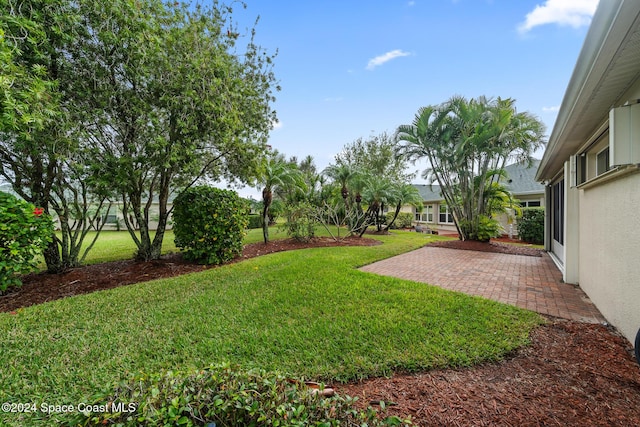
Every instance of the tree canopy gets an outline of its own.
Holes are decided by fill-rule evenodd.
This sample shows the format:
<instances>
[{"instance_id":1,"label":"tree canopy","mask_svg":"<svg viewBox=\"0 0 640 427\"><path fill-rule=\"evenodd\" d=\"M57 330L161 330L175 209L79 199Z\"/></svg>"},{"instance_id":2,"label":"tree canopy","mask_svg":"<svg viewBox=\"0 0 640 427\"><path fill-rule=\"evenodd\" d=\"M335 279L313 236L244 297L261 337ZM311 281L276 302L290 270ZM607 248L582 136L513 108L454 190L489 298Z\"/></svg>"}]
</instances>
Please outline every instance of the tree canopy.
<instances>
[{"instance_id":1,"label":"tree canopy","mask_svg":"<svg viewBox=\"0 0 640 427\"><path fill-rule=\"evenodd\" d=\"M5 14L0 21L1 103L0 173L22 197L38 205L57 212L63 229L72 217L80 215L87 224L88 205L99 205L106 199L120 202L125 224L137 246L139 259L158 258L170 210L169 198L200 179L252 182L259 172L259 158L264 154L267 135L276 117L271 105L277 87L272 69L274 57L255 43L255 28L240 31L232 18L234 8L215 1L207 7L188 3L153 0L126 1L54 0L27 3L0 0ZM152 205L158 206L157 231L153 239L149 227Z\"/></svg>"}]
</instances>

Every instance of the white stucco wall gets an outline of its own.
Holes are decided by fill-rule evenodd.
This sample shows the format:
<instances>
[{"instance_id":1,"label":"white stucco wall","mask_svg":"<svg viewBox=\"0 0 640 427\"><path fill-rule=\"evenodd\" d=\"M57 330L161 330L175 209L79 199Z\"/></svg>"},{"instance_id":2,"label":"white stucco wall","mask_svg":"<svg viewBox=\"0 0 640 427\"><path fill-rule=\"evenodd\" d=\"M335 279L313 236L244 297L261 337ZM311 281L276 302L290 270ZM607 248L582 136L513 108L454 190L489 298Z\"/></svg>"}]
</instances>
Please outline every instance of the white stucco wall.
<instances>
[{"instance_id":1,"label":"white stucco wall","mask_svg":"<svg viewBox=\"0 0 640 427\"><path fill-rule=\"evenodd\" d=\"M581 288L585 291L609 322L620 330L629 341L633 342L640 325L640 172L590 188L580 191L580 243L579 279Z\"/></svg>"}]
</instances>

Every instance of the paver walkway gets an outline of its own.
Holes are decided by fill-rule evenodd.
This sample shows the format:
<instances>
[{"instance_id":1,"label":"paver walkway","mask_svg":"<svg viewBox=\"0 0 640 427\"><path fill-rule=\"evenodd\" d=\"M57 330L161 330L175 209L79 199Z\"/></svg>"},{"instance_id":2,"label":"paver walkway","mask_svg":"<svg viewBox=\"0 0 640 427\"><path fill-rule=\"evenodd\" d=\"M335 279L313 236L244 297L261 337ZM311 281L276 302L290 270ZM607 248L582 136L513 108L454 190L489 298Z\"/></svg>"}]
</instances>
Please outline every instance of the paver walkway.
<instances>
[{"instance_id":1,"label":"paver walkway","mask_svg":"<svg viewBox=\"0 0 640 427\"><path fill-rule=\"evenodd\" d=\"M546 253L541 257L536 257L433 247L426 246L420 249L371 264L359 270L363 271L421 282L514 305L541 313L557 317L591 323L603 323L605 319L582 290L577 287L562 282L562 274Z\"/></svg>"}]
</instances>

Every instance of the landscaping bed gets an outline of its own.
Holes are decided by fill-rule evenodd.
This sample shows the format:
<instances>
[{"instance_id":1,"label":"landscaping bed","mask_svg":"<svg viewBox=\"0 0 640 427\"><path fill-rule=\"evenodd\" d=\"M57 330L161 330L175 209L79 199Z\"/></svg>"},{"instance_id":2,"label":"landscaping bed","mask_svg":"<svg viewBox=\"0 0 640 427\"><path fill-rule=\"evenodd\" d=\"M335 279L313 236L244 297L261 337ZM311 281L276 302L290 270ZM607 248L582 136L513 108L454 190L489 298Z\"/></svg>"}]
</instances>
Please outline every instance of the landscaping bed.
<instances>
[{"instance_id":1,"label":"landscaping bed","mask_svg":"<svg viewBox=\"0 0 640 427\"><path fill-rule=\"evenodd\" d=\"M25 276L21 287L11 290L5 295L0 296L0 312L14 311L20 308L68 297L156 279L172 277L205 270L216 266L199 265L183 259L180 253L164 255L160 260L146 262L131 260L108 262L74 268L61 274L38 273ZM231 262L236 262L271 253L313 247L354 246L368 246L380 244L377 239L350 237L339 241L326 237L318 237L309 242L302 242L291 239L281 239L268 242L268 244L256 243L245 245L242 256Z\"/></svg>"},{"instance_id":2,"label":"landscaping bed","mask_svg":"<svg viewBox=\"0 0 640 427\"><path fill-rule=\"evenodd\" d=\"M412 417L416 425L498 425L502 426L555 425L640 425L640 369L631 354L631 344L609 327L550 318L548 323L535 329L531 335L531 345L520 349L500 362L483 364L472 368L437 370L416 374L397 374L390 378L373 378L365 381L330 385L340 394L359 396L359 405L379 407L379 401L385 401L386 413ZM16 312L20 307L79 294L155 279L175 276L210 268L184 262L178 254L171 254L158 261L144 263L131 261L104 263L73 269L62 275L35 274L25 278L25 284L21 289L0 297L0 311ZM322 238L305 243L288 240L277 240L265 245L261 243L246 245L241 260L273 252L310 247L342 245L370 245L380 243L372 239L350 239L340 242ZM522 255L522 249L540 250L510 245L482 244L481 250L491 251L498 247L500 251ZM449 247L473 249L474 242L443 242Z\"/></svg>"},{"instance_id":3,"label":"landscaping bed","mask_svg":"<svg viewBox=\"0 0 640 427\"><path fill-rule=\"evenodd\" d=\"M422 426L623 426L640 425L640 368L630 354L630 343L606 326L554 319L533 331L530 345L521 349L505 361L457 370L437 370L411 375L396 375L391 378L377 378L362 382L334 386L336 392L359 397L359 406L375 406L380 401L385 401L388 414L411 415L415 423Z\"/></svg>"}]
</instances>

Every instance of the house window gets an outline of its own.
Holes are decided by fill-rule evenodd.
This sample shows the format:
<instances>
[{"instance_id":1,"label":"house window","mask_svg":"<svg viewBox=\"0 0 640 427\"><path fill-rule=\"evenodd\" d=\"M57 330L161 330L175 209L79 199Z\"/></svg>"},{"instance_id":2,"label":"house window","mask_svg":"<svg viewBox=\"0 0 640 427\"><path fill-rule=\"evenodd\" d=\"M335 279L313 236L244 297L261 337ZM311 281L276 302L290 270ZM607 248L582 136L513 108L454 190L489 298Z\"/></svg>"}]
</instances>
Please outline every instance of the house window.
<instances>
[{"instance_id":1,"label":"house window","mask_svg":"<svg viewBox=\"0 0 640 427\"><path fill-rule=\"evenodd\" d=\"M596 175L600 175L609 170L609 147L608 147L598 153L597 152L596 161Z\"/></svg>"},{"instance_id":2,"label":"house window","mask_svg":"<svg viewBox=\"0 0 640 427\"><path fill-rule=\"evenodd\" d=\"M571 157L571 171L573 175L571 182L571 186L579 186L596 178L610 169L609 162L609 131L605 130L583 151Z\"/></svg>"},{"instance_id":3,"label":"house window","mask_svg":"<svg viewBox=\"0 0 640 427\"><path fill-rule=\"evenodd\" d=\"M534 201L525 201L521 202L521 206L524 207L539 207L541 206L541 202L538 200Z\"/></svg>"},{"instance_id":4,"label":"house window","mask_svg":"<svg viewBox=\"0 0 640 427\"><path fill-rule=\"evenodd\" d=\"M552 186L552 198L553 208L552 212L553 218L553 239L562 245L564 241L564 180L562 180Z\"/></svg>"},{"instance_id":5,"label":"house window","mask_svg":"<svg viewBox=\"0 0 640 427\"><path fill-rule=\"evenodd\" d=\"M416 221L427 222L433 223L433 205L425 205L422 212L417 212L415 213L415 217Z\"/></svg>"},{"instance_id":6,"label":"house window","mask_svg":"<svg viewBox=\"0 0 640 427\"><path fill-rule=\"evenodd\" d=\"M449 209L447 205L441 204L439 207L439 223L453 224L454 223L453 218L453 216Z\"/></svg>"}]
</instances>

